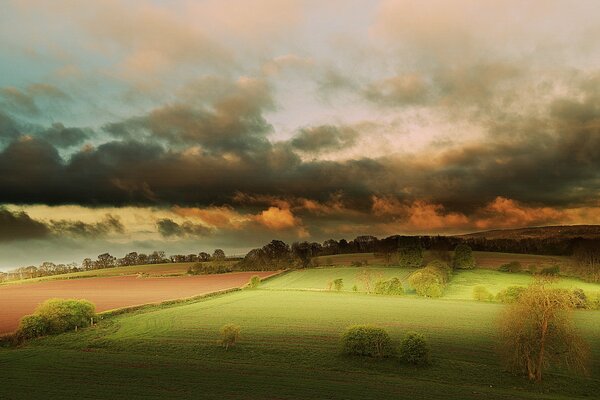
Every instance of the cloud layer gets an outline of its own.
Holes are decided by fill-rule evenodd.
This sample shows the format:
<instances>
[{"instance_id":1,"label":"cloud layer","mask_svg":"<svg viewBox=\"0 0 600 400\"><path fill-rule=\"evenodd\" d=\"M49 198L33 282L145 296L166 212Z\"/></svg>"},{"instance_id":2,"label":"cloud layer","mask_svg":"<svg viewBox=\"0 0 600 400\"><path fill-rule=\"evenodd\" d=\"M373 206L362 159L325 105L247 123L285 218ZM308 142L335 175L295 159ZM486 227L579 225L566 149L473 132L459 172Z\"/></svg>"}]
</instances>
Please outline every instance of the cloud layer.
<instances>
[{"instance_id":1,"label":"cloud layer","mask_svg":"<svg viewBox=\"0 0 600 400\"><path fill-rule=\"evenodd\" d=\"M370 2L260 1L250 8L246 2L173 2L167 7L155 2L108 2L83 9L70 0L46 2L10 1L0 22L1 43L0 92L0 243L24 249L34 240L42 250L53 246L76 255L103 246L108 250L155 246L182 250L197 242L232 249L245 249L277 236L289 241L369 234L444 233L550 224L600 223L600 83L597 5L592 1L481 2L468 0L423 2L408 0ZM13 261L30 262L24 254Z\"/></svg>"}]
</instances>

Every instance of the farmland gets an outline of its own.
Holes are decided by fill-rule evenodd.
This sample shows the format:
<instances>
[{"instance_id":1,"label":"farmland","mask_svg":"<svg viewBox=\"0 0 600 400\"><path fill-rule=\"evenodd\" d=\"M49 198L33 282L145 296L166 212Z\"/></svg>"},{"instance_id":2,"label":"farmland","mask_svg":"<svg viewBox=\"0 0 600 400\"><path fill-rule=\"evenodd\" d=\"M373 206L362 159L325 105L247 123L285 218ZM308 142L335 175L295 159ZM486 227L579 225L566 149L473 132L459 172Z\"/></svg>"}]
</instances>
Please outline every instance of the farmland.
<instances>
[{"instance_id":1,"label":"farmland","mask_svg":"<svg viewBox=\"0 0 600 400\"><path fill-rule=\"evenodd\" d=\"M8 285L0 286L0 334L7 333L15 330L21 317L32 312L38 304L49 298L57 297L62 298L84 298L93 302L100 311L199 295L225 289L239 287L247 283L251 276L257 274L263 277L273 274L269 272L253 273L252 271L226 274L173 277L157 277L113 276L83 279L55 280L17 285Z\"/></svg>"},{"instance_id":2,"label":"farmland","mask_svg":"<svg viewBox=\"0 0 600 400\"><path fill-rule=\"evenodd\" d=\"M363 268L340 267L294 271L266 281L257 289L239 291L187 304L162 307L112 317L87 330L34 340L23 348L0 350L0 365L11 365L3 371L2 398L64 398L68 397L129 399L146 398L254 398L303 399L326 398L365 399L397 398L460 399L561 399L592 398L600 389L600 329L600 311L579 311L575 313L576 324L590 345L593 357L592 374L587 378L556 370L549 372L542 384L531 384L524 379L504 372L495 350L496 320L503 305L470 301L470 288L483 282L495 290L510 284L528 284L527 274L510 274L484 270L457 272L444 298L437 300L418 298L410 293L405 296L381 296L349 291L349 285ZM364 323L385 327L396 343L411 329L427 335L432 349L432 366L420 368L404 366L394 359L376 360L357 359L339 355L339 335L346 326ZM241 327L241 342L227 352L216 343L220 326L233 322ZM405 280L409 269L369 267L386 277L397 276ZM340 292L324 291L328 281L339 276L346 281L345 290ZM600 291L600 286L568 279L560 285L581 287L590 292Z\"/></svg>"}]
</instances>

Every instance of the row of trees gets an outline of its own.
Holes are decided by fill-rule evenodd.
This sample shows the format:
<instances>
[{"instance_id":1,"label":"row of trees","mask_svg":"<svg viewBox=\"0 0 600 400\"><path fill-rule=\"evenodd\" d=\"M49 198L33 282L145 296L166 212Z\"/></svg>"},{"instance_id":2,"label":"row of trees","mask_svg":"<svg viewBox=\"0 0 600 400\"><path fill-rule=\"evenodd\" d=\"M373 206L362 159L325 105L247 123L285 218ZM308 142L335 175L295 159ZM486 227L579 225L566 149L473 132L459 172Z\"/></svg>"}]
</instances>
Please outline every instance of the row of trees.
<instances>
[{"instance_id":1,"label":"row of trees","mask_svg":"<svg viewBox=\"0 0 600 400\"><path fill-rule=\"evenodd\" d=\"M206 252L201 252L197 254L179 255L172 255L167 257L164 251L155 251L150 254L131 252L120 258L113 256L109 253L100 254L96 259L86 258L79 264L74 262L69 264L56 264L52 262L44 262L38 266L30 266L17 268L7 273L0 273L0 281L27 279L46 276L117 267L152 264L194 262L223 261L227 259L225 252L221 249L215 249L212 255Z\"/></svg>"}]
</instances>

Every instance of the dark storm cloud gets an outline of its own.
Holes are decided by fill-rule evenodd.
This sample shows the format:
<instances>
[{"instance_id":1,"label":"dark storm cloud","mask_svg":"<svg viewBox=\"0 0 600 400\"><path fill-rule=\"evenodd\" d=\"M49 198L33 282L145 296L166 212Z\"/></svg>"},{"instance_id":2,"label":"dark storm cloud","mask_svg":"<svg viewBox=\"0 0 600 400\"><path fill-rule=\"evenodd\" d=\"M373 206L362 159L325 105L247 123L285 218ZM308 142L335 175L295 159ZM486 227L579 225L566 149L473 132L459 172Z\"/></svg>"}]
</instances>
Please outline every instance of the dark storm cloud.
<instances>
[{"instance_id":1,"label":"dark storm cloud","mask_svg":"<svg viewBox=\"0 0 600 400\"><path fill-rule=\"evenodd\" d=\"M55 146L40 138L21 136L0 151L0 202L91 205L176 204L196 207L230 204L239 192L289 198L306 198L324 202L340 192L347 208L364 211L370 209L373 195L390 195L402 201L424 200L443 205L449 210L467 213L501 196L530 204L558 206L584 205L597 198L600 185L600 97L589 85L599 85L596 79L581 84L586 90L553 100L546 104L544 113L512 114L499 110L484 123L489 135L479 142L412 157L393 156L335 161L313 160L304 162L295 152L300 149L315 152L344 145L355 136L343 127L326 126L306 129L290 141L274 144L264 137L266 130L261 106L242 101L243 95L219 97L214 106L196 109L161 108L170 118L155 118L152 114L142 117L147 135L143 141L134 140L129 125L118 135L128 139L110 141L95 148L87 147L74 153L68 160L61 158ZM162 139L198 145L194 146L165 146Z\"/></svg>"},{"instance_id":2,"label":"dark storm cloud","mask_svg":"<svg viewBox=\"0 0 600 400\"><path fill-rule=\"evenodd\" d=\"M95 223L86 223L81 221L55 220L50 221L49 226L56 235L69 235L79 237L98 238L113 233L124 233L124 226L118 218L109 214L108 213L102 221Z\"/></svg>"},{"instance_id":3,"label":"dark storm cloud","mask_svg":"<svg viewBox=\"0 0 600 400\"><path fill-rule=\"evenodd\" d=\"M91 136L91 132L78 128L66 127L61 123L54 123L50 128L38 134L38 136L44 139L58 148L67 148L77 146L82 144Z\"/></svg>"},{"instance_id":4,"label":"dark storm cloud","mask_svg":"<svg viewBox=\"0 0 600 400\"><path fill-rule=\"evenodd\" d=\"M166 218L157 221L157 227L160 234L165 237L171 237L175 236L179 237L192 236L204 236L208 235L212 233L211 229L203 225L197 224L187 221L179 224L170 219Z\"/></svg>"},{"instance_id":5,"label":"dark storm cloud","mask_svg":"<svg viewBox=\"0 0 600 400\"><path fill-rule=\"evenodd\" d=\"M358 137L358 132L350 128L344 127L338 127L330 125L324 125L320 126L312 127L302 129L290 142L292 147L301 151L317 153L334 150L338 150L353 145Z\"/></svg>"},{"instance_id":6,"label":"dark storm cloud","mask_svg":"<svg viewBox=\"0 0 600 400\"><path fill-rule=\"evenodd\" d=\"M46 238L51 234L50 229L44 224L34 220L25 212L11 212L3 208L0 208L0 242Z\"/></svg>"}]
</instances>

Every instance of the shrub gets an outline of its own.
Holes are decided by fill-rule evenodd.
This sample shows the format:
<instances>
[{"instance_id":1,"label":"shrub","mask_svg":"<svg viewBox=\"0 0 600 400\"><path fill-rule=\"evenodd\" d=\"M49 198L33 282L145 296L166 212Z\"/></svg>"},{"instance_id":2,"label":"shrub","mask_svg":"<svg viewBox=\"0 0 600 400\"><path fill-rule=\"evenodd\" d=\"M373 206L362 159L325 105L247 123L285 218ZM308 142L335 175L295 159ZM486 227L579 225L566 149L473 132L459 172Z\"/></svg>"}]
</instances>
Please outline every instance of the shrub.
<instances>
[{"instance_id":1,"label":"shrub","mask_svg":"<svg viewBox=\"0 0 600 400\"><path fill-rule=\"evenodd\" d=\"M452 273L452 269L449 264L443 261L439 260L433 260L427 264L427 265L424 269L435 273L438 275L444 284L448 283L450 281Z\"/></svg>"},{"instance_id":2,"label":"shrub","mask_svg":"<svg viewBox=\"0 0 600 400\"><path fill-rule=\"evenodd\" d=\"M482 286L477 286L473 288L473 298L478 301L492 301L494 297L487 289L486 287Z\"/></svg>"},{"instance_id":3,"label":"shrub","mask_svg":"<svg viewBox=\"0 0 600 400\"><path fill-rule=\"evenodd\" d=\"M574 307L577 308L583 309L588 308L588 300L587 296L583 290L579 288L577 288L572 291L571 295Z\"/></svg>"},{"instance_id":4,"label":"shrub","mask_svg":"<svg viewBox=\"0 0 600 400\"><path fill-rule=\"evenodd\" d=\"M518 301L522 294L526 289L526 287L520 286L509 286L499 292L496 296L496 300L502 303L514 303Z\"/></svg>"},{"instance_id":5,"label":"shrub","mask_svg":"<svg viewBox=\"0 0 600 400\"><path fill-rule=\"evenodd\" d=\"M416 270L409 278L409 284L415 290L418 295L428 297L441 297L446 284L450 278L450 270L448 265L440 261L433 261L423 268Z\"/></svg>"},{"instance_id":6,"label":"shrub","mask_svg":"<svg viewBox=\"0 0 600 400\"><path fill-rule=\"evenodd\" d=\"M341 340L343 353L350 355L374 357L378 358L387 357L393 354L393 349L390 336L384 329L378 327L366 325L350 326L343 334Z\"/></svg>"},{"instance_id":7,"label":"shrub","mask_svg":"<svg viewBox=\"0 0 600 400\"><path fill-rule=\"evenodd\" d=\"M465 244L460 244L454 249L453 264L453 269L475 269L475 261L473 257L471 248Z\"/></svg>"},{"instance_id":8,"label":"shrub","mask_svg":"<svg viewBox=\"0 0 600 400\"><path fill-rule=\"evenodd\" d=\"M89 326L95 316L95 306L90 302L85 300L65 299L49 299L36 308L34 314L23 317L18 330L17 335L23 338L31 338L47 334L55 334Z\"/></svg>"},{"instance_id":9,"label":"shrub","mask_svg":"<svg viewBox=\"0 0 600 400\"><path fill-rule=\"evenodd\" d=\"M221 327L220 331L221 337L220 343L227 351L229 347L235 346L238 341L240 337L240 327L236 325L232 324L228 324Z\"/></svg>"},{"instance_id":10,"label":"shrub","mask_svg":"<svg viewBox=\"0 0 600 400\"><path fill-rule=\"evenodd\" d=\"M352 286L352 290L353 292L357 292L358 290L358 288L356 284Z\"/></svg>"},{"instance_id":11,"label":"shrub","mask_svg":"<svg viewBox=\"0 0 600 400\"><path fill-rule=\"evenodd\" d=\"M338 278L333 281L333 286L336 291L340 291L342 290L344 285L343 283L343 279L342 278Z\"/></svg>"},{"instance_id":12,"label":"shrub","mask_svg":"<svg viewBox=\"0 0 600 400\"><path fill-rule=\"evenodd\" d=\"M516 261L512 261L512 262L505 264L502 265L497 269L501 272L509 272L513 273L522 271L522 266L520 262Z\"/></svg>"},{"instance_id":13,"label":"shrub","mask_svg":"<svg viewBox=\"0 0 600 400\"><path fill-rule=\"evenodd\" d=\"M35 314L27 315L22 318L20 322L17 334L20 338L24 339L28 339L37 337L45 335L48 331L48 325L46 320L42 316Z\"/></svg>"},{"instance_id":14,"label":"shrub","mask_svg":"<svg viewBox=\"0 0 600 400\"><path fill-rule=\"evenodd\" d=\"M596 310L600 310L600 292L596 292L594 295L590 296L590 298L588 304L589 308Z\"/></svg>"},{"instance_id":15,"label":"shrub","mask_svg":"<svg viewBox=\"0 0 600 400\"><path fill-rule=\"evenodd\" d=\"M412 244L403 247L399 249L398 254L398 262L401 267L410 268L418 268L422 265L423 261L423 250L420 244Z\"/></svg>"},{"instance_id":16,"label":"shrub","mask_svg":"<svg viewBox=\"0 0 600 400\"><path fill-rule=\"evenodd\" d=\"M555 265L547 267L546 267L541 270L540 273L542 275L552 276L556 276L559 275L560 269L559 265Z\"/></svg>"},{"instance_id":17,"label":"shrub","mask_svg":"<svg viewBox=\"0 0 600 400\"><path fill-rule=\"evenodd\" d=\"M429 346L424 336L418 333L410 332L406 336L401 343L399 353L399 358L404 362L415 365L425 365L429 363L429 357L430 351Z\"/></svg>"},{"instance_id":18,"label":"shrub","mask_svg":"<svg viewBox=\"0 0 600 400\"><path fill-rule=\"evenodd\" d=\"M216 274L232 272L233 270L232 265L222 262L205 262L201 263L197 263L193 265L188 268L187 273L191 275L212 274Z\"/></svg>"},{"instance_id":19,"label":"shrub","mask_svg":"<svg viewBox=\"0 0 600 400\"><path fill-rule=\"evenodd\" d=\"M375 283L374 293L378 294L389 295L400 295L404 294L404 290L401 282L398 278L394 277L394 278L387 280L380 280Z\"/></svg>"},{"instance_id":20,"label":"shrub","mask_svg":"<svg viewBox=\"0 0 600 400\"><path fill-rule=\"evenodd\" d=\"M257 275L255 275L251 277L247 285L248 287L253 289L258 287L261 282L261 278Z\"/></svg>"}]
</instances>

